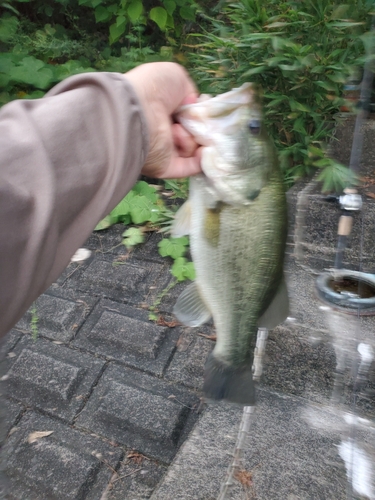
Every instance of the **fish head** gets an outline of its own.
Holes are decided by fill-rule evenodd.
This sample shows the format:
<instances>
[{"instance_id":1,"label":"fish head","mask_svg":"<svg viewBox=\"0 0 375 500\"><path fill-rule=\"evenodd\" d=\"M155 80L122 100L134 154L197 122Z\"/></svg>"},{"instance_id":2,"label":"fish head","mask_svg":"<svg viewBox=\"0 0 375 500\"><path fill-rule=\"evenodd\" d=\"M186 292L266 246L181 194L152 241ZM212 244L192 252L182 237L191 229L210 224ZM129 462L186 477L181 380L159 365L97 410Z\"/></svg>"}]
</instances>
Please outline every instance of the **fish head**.
<instances>
[{"instance_id":1,"label":"fish head","mask_svg":"<svg viewBox=\"0 0 375 500\"><path fill-rule=\"evenodd\" d=\"M202 171L219 193L218 197L223 200L236 198L235 191L241 191L240 198L251 199L254 193L258 193L266 182L273 165L274 152L265 129L262 108L260 88L256 84L247 83L229 92L210 98L206 96L201 101L181 107L177 114L177 119L187 131L193 135L198 143L204 147L202 158ZM247 185L252 185L254 189L249 193L243 192ZM231 186L233 192L227 194Z\"/></svg>"},{"instance_id":2,"label":"fish head","mask_svg":"<svg viewBox=\"0 0 375 500\"><path fill-rule=\"evenodd\" d=\"M203 96L203 99L196 103L183 106L179 109L176 117L186 130L192 134L200 145L214 148L222 160L223 167L229 171L252 168L249 163L251 151L259 149L261 144L268 140L265 130L262 109L260 86L250 83L246 83L240 87L215 97Z\"/></svg>"}]
</instances>

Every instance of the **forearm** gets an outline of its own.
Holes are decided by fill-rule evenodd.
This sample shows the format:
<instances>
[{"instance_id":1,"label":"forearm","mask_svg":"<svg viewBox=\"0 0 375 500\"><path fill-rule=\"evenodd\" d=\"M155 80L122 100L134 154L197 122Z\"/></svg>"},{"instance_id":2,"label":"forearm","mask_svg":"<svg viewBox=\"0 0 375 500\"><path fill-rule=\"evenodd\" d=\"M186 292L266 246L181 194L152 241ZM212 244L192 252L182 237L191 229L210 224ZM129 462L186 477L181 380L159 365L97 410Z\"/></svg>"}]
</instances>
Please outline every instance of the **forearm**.
<instances>
[{"instance_id":1,"label":"forearm","mask_svg":"<svg viewBox=\"0 0 375 500\"><path fill-rule=\"evenodd\" d=\"M99 220L111 210L131 188L139 175L147 154L148 134L139 103L131 87L121 74L86 74L71 78L58 85L42 99L34 101L17 101L5 106L0 113L0 239L0 337L8 331L35 299L61 274L75 250L84 242Z\"/></svg>"}]
</instances>

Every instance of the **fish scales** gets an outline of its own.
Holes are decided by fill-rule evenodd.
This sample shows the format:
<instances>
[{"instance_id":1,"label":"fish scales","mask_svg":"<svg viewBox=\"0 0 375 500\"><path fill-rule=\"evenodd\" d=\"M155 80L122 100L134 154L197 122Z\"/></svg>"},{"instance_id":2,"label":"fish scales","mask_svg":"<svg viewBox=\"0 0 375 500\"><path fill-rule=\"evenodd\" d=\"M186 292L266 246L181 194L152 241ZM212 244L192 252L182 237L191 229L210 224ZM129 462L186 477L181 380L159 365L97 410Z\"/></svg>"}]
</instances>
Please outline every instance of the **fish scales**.
<instances>
[{"instance_id":1,"label":"fish scales","mask_svg":"<svg viewBox=\"0 0 375 500\"><path fill-rule=\"evenodd\" d=\"M191 252L199 280L197 284L208 307L212 313L217 335L215 355L236 364L251 364L258 326L258 319L265 311L279 286L283 272L280 262L283 258L285 246L285 236L275 239L275 233L286 233L285 216L279 205L285 203L284 191L280 179L276 184L270 183L264 188L257 199L257 203L238 208L227 205L220 212L220 233L218 246L214 246L204 236L204 220L201 215L205 210L205 193L196 183L204 183L204 179L192 179L191 184L191 200L192 220L190 237L191 241ZM253 333L249 343L249 332ZM254 224L254 220L259 220L259 224Z\"/></svg>"}]
</instances>

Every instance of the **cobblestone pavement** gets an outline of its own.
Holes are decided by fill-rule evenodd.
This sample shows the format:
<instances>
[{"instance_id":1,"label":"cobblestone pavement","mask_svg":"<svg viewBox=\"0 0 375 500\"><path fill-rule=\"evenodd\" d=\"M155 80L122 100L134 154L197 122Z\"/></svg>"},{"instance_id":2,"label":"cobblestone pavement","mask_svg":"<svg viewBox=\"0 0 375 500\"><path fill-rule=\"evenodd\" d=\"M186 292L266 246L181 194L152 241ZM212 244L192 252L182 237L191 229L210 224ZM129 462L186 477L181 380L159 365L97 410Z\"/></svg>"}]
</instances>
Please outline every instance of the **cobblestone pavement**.
<instances>
[{"instance_id":1,"label":"cobblestone pavement","mask_svg":"<svg viewBox=\"0 0 375 500\"><path fill-rule=\"evenodd\" d=\"M128 254L120 243L122 227L115 227L103 233L94 233L85 246L93 251L92 257L82 264L72 263L54 285L36 301L38 339L32 339L32 315L29 311L7 337L2 349L6 364L2 369L8 393L7 408L8 439L6 447L8 474L12 485L9 499L100 499L112 478L107 498L147 498L158 482L198 418L199 392L205 358L212 346L212 342L181 327L168 327L171 307L182 286L176 286L160 305L160 323L148 321L148 309L172 280L168 263L158 256L156 248L157 234L150 235L148 242L139 249ZM52 432L49 437L40 438L30 445L26 439L36 431ZM189 355L184 354L189 347Z\"/></svg>"}]
</instances>

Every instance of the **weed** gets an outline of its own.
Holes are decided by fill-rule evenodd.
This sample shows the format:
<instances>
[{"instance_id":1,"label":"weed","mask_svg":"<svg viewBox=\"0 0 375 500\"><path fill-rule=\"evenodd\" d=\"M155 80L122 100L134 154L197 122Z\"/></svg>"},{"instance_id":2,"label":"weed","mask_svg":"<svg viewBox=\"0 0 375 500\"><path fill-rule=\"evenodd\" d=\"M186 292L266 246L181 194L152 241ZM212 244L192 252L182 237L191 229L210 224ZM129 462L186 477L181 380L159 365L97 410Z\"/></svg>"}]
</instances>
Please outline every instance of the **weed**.
<instances>
[{"instance_id":1,"label":"weed","mask_svg":"<svg viewBox=\"0 0 375 500\"><path fill-rule=\"evenodd\" d=\"M39 334L39 330L38 325L39 319L37 313L36 301L32 305L30 312L31 312L31 326L32 338L35 342L37 339Z\"/></svg>"}]
</instances>

